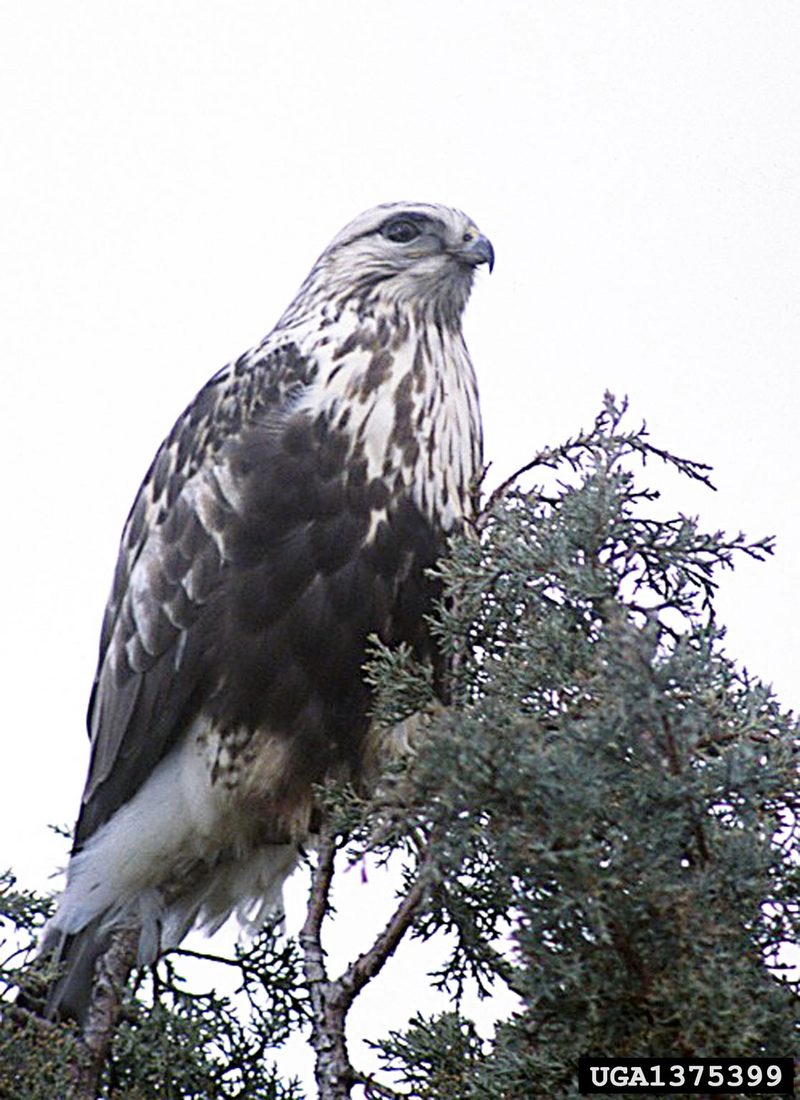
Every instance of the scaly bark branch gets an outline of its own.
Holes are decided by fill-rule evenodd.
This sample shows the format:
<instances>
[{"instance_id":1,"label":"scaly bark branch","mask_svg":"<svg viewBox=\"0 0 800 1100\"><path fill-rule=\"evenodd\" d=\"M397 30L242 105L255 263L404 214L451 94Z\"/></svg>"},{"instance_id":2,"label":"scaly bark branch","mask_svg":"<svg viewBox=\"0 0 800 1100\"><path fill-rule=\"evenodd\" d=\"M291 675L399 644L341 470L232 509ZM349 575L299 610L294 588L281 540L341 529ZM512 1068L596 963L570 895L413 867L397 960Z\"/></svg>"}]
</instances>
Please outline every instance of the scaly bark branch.
<instances>
[{"instance_id":1,"label":"scaly bark branch","mask_svg":"<svg viewBox=\"0 0 800 1100\"><path fill-rule=\"evenodd\" d=\"M98 1094L100 1077L107 1057L120 1012L122 995L135 961L139 934L139 928L124 928L112 934L110 947L97 961L91 1002L83 1030L82 1039L85 1055L78 1070L75 1100L95 1100Z\"/></svg>"}]
</instances>

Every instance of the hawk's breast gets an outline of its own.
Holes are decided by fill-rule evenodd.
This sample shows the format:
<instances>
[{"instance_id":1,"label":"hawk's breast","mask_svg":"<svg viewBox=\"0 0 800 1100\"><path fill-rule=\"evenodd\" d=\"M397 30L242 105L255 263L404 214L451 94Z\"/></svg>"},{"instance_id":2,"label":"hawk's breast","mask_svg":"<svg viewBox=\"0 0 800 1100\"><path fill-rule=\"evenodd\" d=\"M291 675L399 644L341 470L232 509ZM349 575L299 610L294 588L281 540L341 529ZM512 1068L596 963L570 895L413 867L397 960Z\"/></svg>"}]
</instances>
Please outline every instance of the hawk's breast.
<instances>
[{"instance_id":1,"label":"hawk's breast","mask_svg":"<svg viewBox=\"0 0 800 1100\"><path fill-rule=\"evenodd\" d=\"M205 708L216 727L267 731L290 744L282 781L287 787L319 781L332 764L341 761L356 765L369 722L369 696L362 672L369 635L375 634L388 645L406 641L421 659L430 659L434 652L423 615L431 610L437 588L426 572L444 549L444 533L417 506L400 467L378 473L366 454L365 440L326 412L294 411L279 430L272 423L256 424L223 449L224 477L238 487L222 533L227 570L204 619L211 630L206 642L209 681L216 686ZM384 450L390 452L388 431Z\"/></svg>"}]
</instances>

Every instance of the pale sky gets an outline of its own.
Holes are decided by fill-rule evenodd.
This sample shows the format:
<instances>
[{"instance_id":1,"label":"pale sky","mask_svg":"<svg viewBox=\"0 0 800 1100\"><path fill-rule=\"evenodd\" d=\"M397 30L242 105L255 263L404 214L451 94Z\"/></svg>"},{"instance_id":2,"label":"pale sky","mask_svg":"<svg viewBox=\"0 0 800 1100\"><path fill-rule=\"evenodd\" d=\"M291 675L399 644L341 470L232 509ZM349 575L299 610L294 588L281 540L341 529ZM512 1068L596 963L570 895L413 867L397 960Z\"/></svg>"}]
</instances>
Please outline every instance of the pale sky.
<instances>
[{"instance_id":1,"label":"pale sky","mask_svg":"<svg viewBox=\"0 0 800 1100\"><path fill-rule=\"evenodd\" d=\"M100 625L121 526L148 462L177 415L208 376L266 334L327 242L351 217L378 202L402 199L440 202L463 208L495 243L495 274L480 273L467 314L467 336L479 376L492 481L591 422L606 388L629 396L634 420L646 418L655 443L713 465L716 494L666 479L665 508L699 515L705 527L778 536L775 559L725 575L718 604L732 655L773 685L786 706L798 706L798 463L795 426L800 404L800 6L793 0L575 0L292 3L82 0L81 5L31 1L6 4L0 40L0 300L4 425L2 670L6 703L0 863L12 865L25 885L42 886L64 849L46 825L74 820L87 762L84 720ZM404 966L395 966L374 1002L392 1006L397 1027L419 1003L418 986L398 992ZM359 889L351 926L384 888L372 878L368 901Z\"/></svg>"}]
</instances>

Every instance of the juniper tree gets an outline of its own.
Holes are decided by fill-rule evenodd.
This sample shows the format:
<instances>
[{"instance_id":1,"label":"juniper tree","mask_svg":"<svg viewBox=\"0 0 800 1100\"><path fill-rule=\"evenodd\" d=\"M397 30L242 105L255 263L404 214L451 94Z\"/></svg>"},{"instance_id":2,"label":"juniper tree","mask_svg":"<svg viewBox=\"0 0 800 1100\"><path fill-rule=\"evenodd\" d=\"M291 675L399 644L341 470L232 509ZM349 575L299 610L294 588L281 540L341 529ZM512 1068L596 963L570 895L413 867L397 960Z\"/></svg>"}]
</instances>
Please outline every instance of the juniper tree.
<instances>
[{"instance_id":1,"label":"juniper tree","mask_svg":"<svg viewBox=\"0 0 800 1100\"><path fill-rule=\"evenodd\" d=\"M376 720L388 729L407 722L410 750L390 763L371 799L336 787L319 791L324 808L306 922L297 942L268 929L251 948L218 965L239 973L245 1008L212 991L194 991L178 976L187 959L170 955L129 994L96 1094L111 1097L299 1097L298 1084L280 1080L270 1053L294 1028L305 1027L316 1053L319 1096L415 1097L420 1100L576 1096L579 1055L785 1056L794 1050L798 987L788 964L798 924L797 726L765 686L729 658L713 608L718 573L744 554L761 559L773 544L704 531L693 518L662 515L657 495L644 482L643 464L656 459L686 477L708 483L708 469L655 448L644 429L626 428L625 409L608 396L592 430L536 456L524 472L492 493L474 530L455 542L439 570L445 591L435 627L452 669L448 707L437 702L428 672L405 651L376 648L366 673L376 689ZM442 960L431 981L453 1001L445 1014L414 1017L404 1031L370 1037L383 1069L371 1079L350 1062L346 1030L348 1008L405 936L427 938L444 933ZM381 936L341 975L328 974L321 938L340 852L349 859L405 857L397 909ZM69 1089L80 1050L66 1028L42 1025L8 1010L0 1034L0 1095L49 1098ZM462 993L473 983L488 993L504 984L518 996L519 1009L486 1041L462 1010ZM4 919L15 945L42 922L48 904L7 884ZM14 961L1 972L8 988L19 978Z\"/></svg>"}]
</instances>

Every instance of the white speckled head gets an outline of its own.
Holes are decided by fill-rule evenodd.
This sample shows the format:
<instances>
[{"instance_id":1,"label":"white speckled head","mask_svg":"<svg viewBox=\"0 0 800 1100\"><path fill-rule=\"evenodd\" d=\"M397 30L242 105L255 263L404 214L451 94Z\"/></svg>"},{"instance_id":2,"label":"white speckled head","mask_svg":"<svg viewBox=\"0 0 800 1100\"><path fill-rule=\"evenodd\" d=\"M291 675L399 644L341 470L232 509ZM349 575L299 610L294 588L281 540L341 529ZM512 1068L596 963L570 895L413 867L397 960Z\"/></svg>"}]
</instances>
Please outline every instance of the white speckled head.
<instances>
[{"instance_id":1,"label":"white speckled head","mask_svg":"<svg viewBox=\"0 0 800 1100\"><path fill-rule=\"evenodd\" d=\"M494 260L493 246L468 216L459 210L436 204L397 202L380 205L358 216L339 233L319 258L289 312L295 315L303 299L314 299L317 291L324 289L327 299L366 299L377 293L385 301L437 312L447 324L457 324L470 292L476 266L487 262L491 270Z\"/></svg>"}]
</instances>

